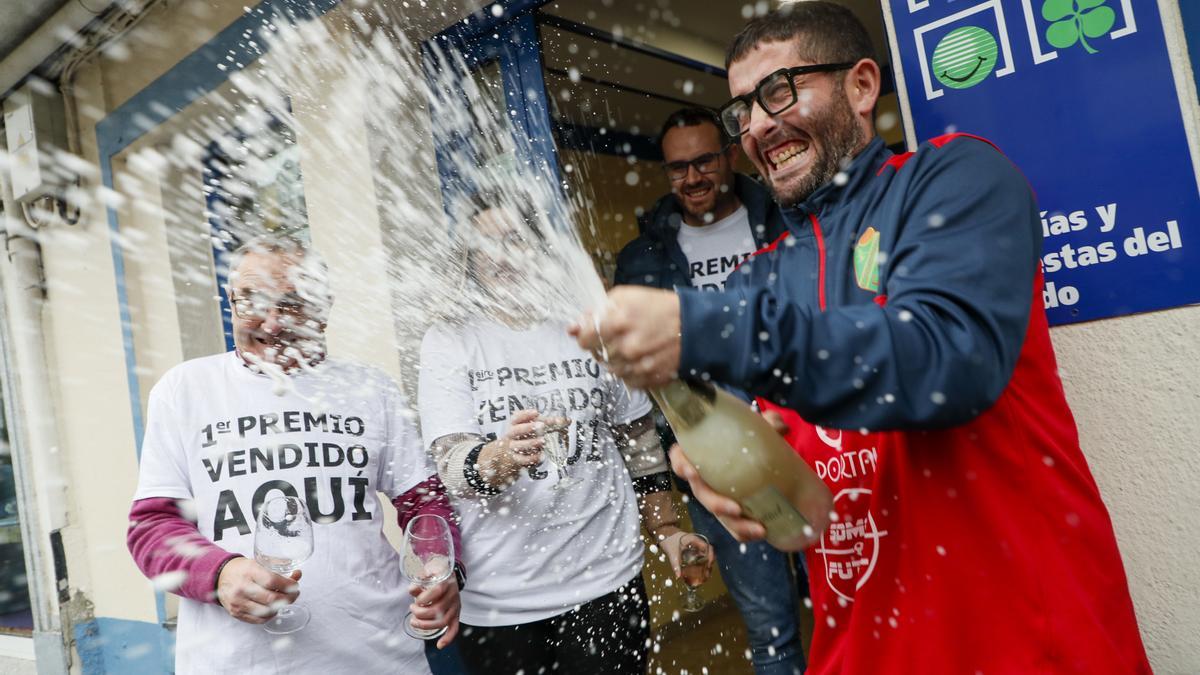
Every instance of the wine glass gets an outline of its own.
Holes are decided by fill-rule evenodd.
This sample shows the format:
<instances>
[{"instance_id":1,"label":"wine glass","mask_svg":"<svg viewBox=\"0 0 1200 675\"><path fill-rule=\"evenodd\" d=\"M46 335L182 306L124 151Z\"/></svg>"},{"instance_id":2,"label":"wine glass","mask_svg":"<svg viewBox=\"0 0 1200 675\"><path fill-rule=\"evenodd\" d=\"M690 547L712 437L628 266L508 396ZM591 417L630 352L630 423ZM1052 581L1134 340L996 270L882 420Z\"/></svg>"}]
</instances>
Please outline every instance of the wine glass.
<instances>
[{"instance_id":1,"label":"wine glass","mask_svg":"<svg viewBox=\"0 0 1200 675\"><path fill-rule=\"evenodd\" d=\"M582 481L578 478L571 477L568 473L571 419L567 415L566 410L559 406L549 406L539 417L545 426L541 436L544 444L542 450L545 456L555 465L557 472L557 481L553 487L557 490L562 490Z\"/></svg>"},{"instance_id":2,"label":"wine glass","mask_svg":"<svg viewBox=\"0 0 1200 675\"><path fill-rule=\"evenodd\" d=\"M440 515L423 514L412 518L405 530L402 547L402 572L408 580L424 589L435 586L450 578L453 573L454 547L450 526ZM447 627L436 629L419 629L412 625L413 614L409 610L403 622L404 632L411 637L423 640L435 639L447 631Z\"/></svg>"},{"instance_id":3,"label":"wine glass","mask_svg":"<svg viewBox=\"0 0 1200 675\"><path fill-rule=\"evenodd\" d=\"M257 519L254 541L255 561L267 569L282 576L288 576L312 555L314 547L313 524L303 501L296 496L283 496L271 499L263 504ZM304 629L311 617L309 610L303 606L290 604L278 609L275 615L263 625L264 630L273 634L288 634Z\"/></svg>"},{"instance_id":4,"label":"wine glass","mask_svg":"<svg viewBox=\"0 0 1200 675\"><path fill-rule=\"evenodd\" d=\"M708 539L702 535L693 533L687 533L680 540L681 550L681 578L685 585L686 595L683 610L690 612L700 611L704 605L697 590L708 578L708 565L710 560L711 548Z\"/></svg>"}]
</instances>

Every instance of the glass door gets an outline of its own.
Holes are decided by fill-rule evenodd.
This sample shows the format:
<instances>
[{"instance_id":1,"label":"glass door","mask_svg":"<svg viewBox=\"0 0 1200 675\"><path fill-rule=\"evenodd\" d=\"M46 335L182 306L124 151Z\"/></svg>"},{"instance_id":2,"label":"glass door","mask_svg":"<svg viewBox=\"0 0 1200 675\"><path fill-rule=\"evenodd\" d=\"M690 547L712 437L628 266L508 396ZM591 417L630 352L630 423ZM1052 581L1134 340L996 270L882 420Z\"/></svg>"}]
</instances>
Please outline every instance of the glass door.
<instances>
[{"instance_id":1,"label":"glass door","mask_svg":"<svg viewBox=\"0 0 1200 675\"><path fill-rule=\"evenodd\" d=\"M230 270L228 261L233 251L252 238L269 233L292 236L306 241L310 238L300 165L300 154L294 131L282 121L273 117L254 132L238 129L229 130L225 135L208 143L203 159L203 191L212 237L212 256L221 308L222 326L226 350L233 350L232 315L226 288Z\"/></svg>"}]
</instances>

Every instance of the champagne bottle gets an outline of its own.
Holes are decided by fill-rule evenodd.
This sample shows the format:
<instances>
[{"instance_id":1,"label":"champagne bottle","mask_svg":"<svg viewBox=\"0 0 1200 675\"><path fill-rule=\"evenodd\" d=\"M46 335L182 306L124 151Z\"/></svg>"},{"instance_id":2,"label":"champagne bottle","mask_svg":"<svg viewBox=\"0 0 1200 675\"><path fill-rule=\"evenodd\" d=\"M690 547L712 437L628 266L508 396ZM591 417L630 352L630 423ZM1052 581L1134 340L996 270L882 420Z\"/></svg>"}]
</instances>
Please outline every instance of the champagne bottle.
<instances>
[{"instance_id":1,"label":"champagne bottle","mask_svg":"<svg viewBox=\"0 0 1200 675\"><path fill-rule=\"evenodd\" d=\"M717 492L738 501L746 515L766 526L768 543L781 551L800 551L815 542L829 523L833 497L827 486L760 414L734 396L709 384L677 380L651 392L674 432L684 453L709 485Z\"/></svg>"}]
</instances>

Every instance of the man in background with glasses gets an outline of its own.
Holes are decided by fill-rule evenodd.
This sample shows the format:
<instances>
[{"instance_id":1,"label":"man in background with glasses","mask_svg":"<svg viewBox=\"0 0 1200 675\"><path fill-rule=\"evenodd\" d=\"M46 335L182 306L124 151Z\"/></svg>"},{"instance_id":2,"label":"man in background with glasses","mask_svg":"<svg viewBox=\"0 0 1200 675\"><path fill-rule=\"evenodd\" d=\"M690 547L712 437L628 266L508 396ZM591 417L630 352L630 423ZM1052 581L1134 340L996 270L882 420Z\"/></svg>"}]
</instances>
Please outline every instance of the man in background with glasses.
<instances>
[{"instance_id":1,"label":"man in background with glasses","mask_svg":"<svg viewBox=\"0 0 1200 675\"><path fill-rule=\"evenodd\" d=\"M677 285L713 290L723 289L726 278L738 264L783 232L780 215L767 190L753 179L735 173L733 166L740 150L722 128L714 113L702 108L685 108L671 114L664 123L659 137L665 175L670 182L671 193L661 198L639 218L640 236L625 246L618 257L615 282L671 288Z\"/></svg>"},{"instance_id":2,"label":"man in background with glasses","mask_svg":"<svg viewBox=\"0 0 1200 675\"><path fill-rule=\"evenodd\" d=\"M639 220L641 234L623 248L618 257L614 283L649 286L669 290L677 287L719 291L735 268L759 249L768 245L784 232L782 217L768 190L757 181L733 171L739 148L724 130L714 112L703 108L684 108L673 113L664 121L659 138L665 174L671 184L671 193L662 197ZM696 499L688 499L687 507L695 529L711 541L721 573L746 625L756 675L795 675L805 670L797 623L799 601L796 593L779 592L795 585L787 555L760 541L740 545ZM657 425L665 448L675 441L669 428L656 410ZM686 482L678 481L678 488L690 495Z\"/></svg>"},{"instance_id":3,"label":"man in background with glasses","mask_svg":"<svg viewBox=\"0 0 1200 675\"><path fill-rule=\"evenodd\" d=\"M814 674L1150 673L1112 525L1084 455L1056 366L1041 298L1041 224L1033 190L1019 171L990 142L954 133L923 143L915 152L893 155L875 133L873 116L882 78L868 33L851 11L833 2L795 2L748 23L726 55L732 99L721 108L720 119L767 181L787 220L788 237L749 261L719 294L618 287L610 292L601 328L586 316L572 329L585 349L606 348L611 369L633 386L656 386L678 376L698 377L749 391L789 421L788 440L832 489L837 517L807 554L816 622L809 667ZM698 498L742 541L762 539L764 525L744 516L737 502L713 492L676 447L671 458Z\"/></svg>"},{"instance_id":4,"label":"man in background with glasses","mask_svg":"<svg viewBox=\"0 0 1200 675\"><path fill-rule=\"evenodd\" d=\"M450 627L437 644L447 646L457 633L461 575L422 592L413 600L402 578L399 556L383 536L384 510L376 494L382 491L397 509L401 528L416 515L433 513L449 521L457 544L459 530L443 487L425 453L412 415L397 385L381 371L326 356L325 328L332 302L325 265L306 243L291 238L266 236L246 243L231 256L228 286L235 350L182 363L169 370L150 391L137 490L129 517L127 545L138 567L161 589L181 596L175 654L177 673L320 673L429 672L423 643L406 636L400 627L410 603L419 628ZM259 509L268 499L285 495L301 498L314 524L312 555L288 577L271 571L254 558L254 528ZM295 602L301 590L311 618L297 633L273 636L261 627L282 606Z\"/></svg>"}]
</instances>

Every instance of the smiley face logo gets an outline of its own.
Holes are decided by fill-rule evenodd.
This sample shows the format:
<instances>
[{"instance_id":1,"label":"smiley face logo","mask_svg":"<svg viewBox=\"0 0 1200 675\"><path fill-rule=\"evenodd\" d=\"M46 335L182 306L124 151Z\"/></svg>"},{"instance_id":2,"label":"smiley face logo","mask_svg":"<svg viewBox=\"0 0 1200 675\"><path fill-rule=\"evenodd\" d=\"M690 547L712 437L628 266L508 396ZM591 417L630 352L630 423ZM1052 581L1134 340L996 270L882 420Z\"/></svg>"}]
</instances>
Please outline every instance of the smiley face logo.
<instances>
[{"instance_id":1,"label":"smiley face logo","mask_svg":"<svg viewBox=\"0 0 1200 675\"><path fill-rule=\"evenodd\" d=\"M934 49L931 60L933 74L940 83L953 89L964 89L972 87L983 81L994 69L997 61L998 47L995 37L986 30L975 26L966 26L951 31L942 38Z\"/></svg>"}]
</instances>

